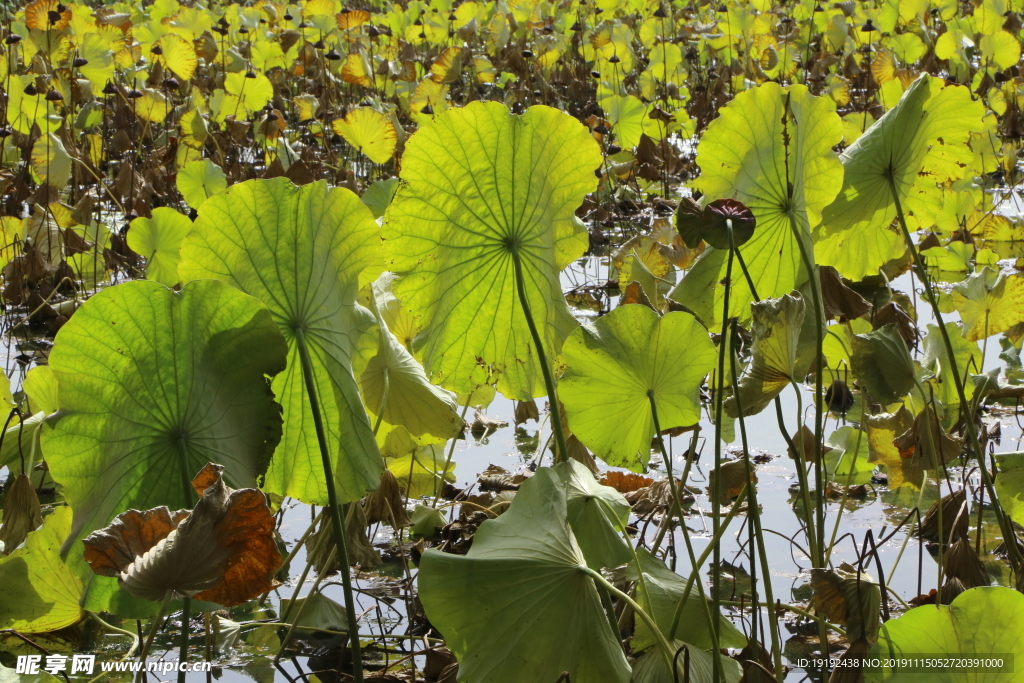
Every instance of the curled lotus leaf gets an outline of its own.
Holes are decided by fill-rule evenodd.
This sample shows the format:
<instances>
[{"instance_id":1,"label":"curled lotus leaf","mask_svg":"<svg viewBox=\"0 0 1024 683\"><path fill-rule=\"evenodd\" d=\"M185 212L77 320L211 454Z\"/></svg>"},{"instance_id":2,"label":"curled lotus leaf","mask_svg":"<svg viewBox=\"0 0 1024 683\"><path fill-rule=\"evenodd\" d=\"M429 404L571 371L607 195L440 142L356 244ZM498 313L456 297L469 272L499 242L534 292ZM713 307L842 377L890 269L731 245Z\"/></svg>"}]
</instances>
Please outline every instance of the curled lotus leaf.
<instances>
[{"instance_id":1,"label":"curled lotus leaf","mask_svg":"<svg viewBox=\"0 0 1024 683\"><path fill-rule=\"evenodd\" d=\"M273 576L283 561L274 539L275 522L264 493L254 488L234 490L224 483L221 465L207 464L191 483L201 497L192 511L180 510L172 512L163 506L146 511L130 510L120 515L107 527L92 533L85 540L85 559L96 574L117 577L121 586L135 597L154 601L163 599L168 591L228 606L242 604L274 587Z\"/></svg>"}]
</instances>

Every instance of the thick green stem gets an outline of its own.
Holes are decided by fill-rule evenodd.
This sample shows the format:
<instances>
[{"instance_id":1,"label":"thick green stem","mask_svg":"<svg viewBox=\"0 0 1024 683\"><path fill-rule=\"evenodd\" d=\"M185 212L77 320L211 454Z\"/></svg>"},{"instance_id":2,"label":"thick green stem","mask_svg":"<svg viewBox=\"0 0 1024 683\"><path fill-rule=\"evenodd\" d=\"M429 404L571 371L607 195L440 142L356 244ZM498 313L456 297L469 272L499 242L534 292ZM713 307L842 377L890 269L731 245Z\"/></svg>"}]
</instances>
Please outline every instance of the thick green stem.
<instances>
[{"instance_id":1,"label":"thick green stem","mask_svg":"<svg viewBox=\"0 0 1024 683\"><path fill-rule=\"evenodd\" d=\"M735 249L730 248L727 260L726 276L724 282L721 334L720 338L715 393L715 432L714 467L717 474L711 493L712 515L712 530L714 537L718 538L721 522L720 516L721 500L721 481L720 470L722 462L722 424L724 408L725 366L726 350L729 344L730 300ZM715 542L714 547L712 582L712 610L714 614L720 614L720 577L721 555L719 544ZM733 244L731 219L727 222L731 248ZM715 681L720 680L716 669ZM717 623L715 629L717 637Z\"/></svg>"},{"instance_id":2,"label":"thick green stem","mask_svg":"<svg viewBox=\"0 0 1024 683\"><path fill-rule=\"evenodd\" d=\"M915 266L920 274L928 300L939 329L963 413L962 418L972 451L977 459L983 484L991 500L1005 541L1005 547L1015 572L1020 573L1023 559L1021 556L1012 524L998 503L992 480L985 463L985 454L980 444L972 415L967 413L969 406L965 392L963 379L960 375L951 341L926 269L908 228L895 182L891 173L886 176L897 214L898 221Z\"/></svg>"},{"instance_id":3,"label":"thick green stem","mask_svg":"<svg viewBox=\"0 0 1024 683\"><path fill-rule=\"evenodd\" d=\"M303 375L313 419L322 461L329 503L328 507L336 542L349 628L354 682L363 683L363 673L354 599L351 584L350 566L340 504L338 500L326 431L323 421L314 377L312 363L306 343L303 328L297 327L294 333L302 367Z\"/></svg>"},{"instance_id":4,"label":"thick green stem","mask_svg":"<svg viewBox=\"0 0 1024 683\"><path fill-rule=\"evenodd\" d=\"M580 565L580 570L592 578L598 586L604 588L607 592L624 601L645 623L654 635L664 659L669 672L673 672L674 649L661 631L652 617L634 600L627 594L617 588L598 572L584 565Z\"/></svg>"},{"instance_id":5,"label":"thick green stem","mask_svg":"<svg viewBox=\"0 0 1024 683\"><path fill-rule=\"evenodd\" d=\"M568 457L566 442L562 427L559 403L557 397L555 380L543 346L542 340L533 318L526 294L520 255L517 247L513 246L511 250L514 266L516 284L519 302L531 334L541 367L550 405L552 426L557 448L555 463L565 461Z\"/></svg>"}]
</instances>

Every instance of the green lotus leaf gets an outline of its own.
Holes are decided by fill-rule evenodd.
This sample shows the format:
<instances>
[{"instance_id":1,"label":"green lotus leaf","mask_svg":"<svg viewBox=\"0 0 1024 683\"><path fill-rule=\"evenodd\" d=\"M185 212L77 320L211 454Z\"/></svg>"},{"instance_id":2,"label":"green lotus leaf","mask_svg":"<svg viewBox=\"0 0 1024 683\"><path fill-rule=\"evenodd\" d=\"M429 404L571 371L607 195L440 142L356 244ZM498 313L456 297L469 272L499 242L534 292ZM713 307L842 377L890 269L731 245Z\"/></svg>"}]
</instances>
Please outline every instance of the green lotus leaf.
<instances>
[{"instance_id":1,"label":"green lotus leaf","mask_svg":"<svg viewBox=\"0 0 1024 683\"><path fill-rule=\"evenodd\" d=\"M866 391L872 400L888 405L897 402L915 386L916 369L903 339L895 323L890 323L870 333L853 335L851 361L853 371L862 389Z\"/></svg>"},{"instance_id":2,"label":"green lotus leaf","mask_svg":"<svg viewBox=\"0 0 1024 683\"><path fill-rule=\"evenodd\" d=\"M211 281L188 283L179 294L156 282L136 281L111 287L92 296L59 331L48 362L59 386L60 410L41 438L49 469L74 511L74 522L65 549L84 534L107 525L119 513L131 508L143 510L165 505L172 509L192 508L190 476L211 461L222 463L233 488L255 487L280 437L280 412L266 379L284 369L286 346L264 305L224 284Z\"/></svg>"},{"instance_id":3,"label":"green lotus leaf","mask_svg":"<svg viewBox=\"0 0 1024 683\"><path fill-rule=\"evenodd\" d=\"M994 455L999 470L999 474L995 481L996 490L1000 503L1013 520L1020 524L1024 524L1024 452L998 454Z\"/></svg>"},{"instance_id":4,"label":"green lotus leaf","mask_svg":"<svg viewBox=\"0 0 1024 683\"><path fill-rule=\"evenodd\" d=\"M422 367L412 354L388 328L378 308L377 283L373 283L368 303L378 320L378 351L369 361L359 377L359 385L367 412L375 425L378 418L390 425L405 427L413 437L437 437L432 440L445 440L456 436L464 428L464 421L459 415L456 395L430 383Z\"/></svg>"},{"instance_id":5,"label":"green lotus leaf","mask_svg":"<svg viewBox=\"0 0 1024 683\"><path fill-rule=\"evenodd\" d=\"M414 535L426 537L433 537L437 529L446 525L447 521L443 513L435 508L420 504L416 506L411 514L410 519L412 524L411 531Z\"/></svg>"},{"instance_id":6,"label":"green lotus leaf","mask_svg":"<svg viewBox=\"0 0 1024 683\"><path fill-rule=\"evenodd\" d=\"M650 399L653 395L657 407L659 424L662 430L695 424L700 418L699 388L715 361L716 353L706 330L692 315L682 312L671 312L662 317L645 306L633 304L619 307L593 324L574 331L564 344L563 357L567 366L559 385L559 392L571 430L583 444L610 465L642 471L647 464L655 429Z\"/></svg>"},{"instance_id":7,"label":"green lotus leaf","mask_svg":"<svg viewBox=\"0 0 1024 683\"><path fill-rule=\"evenodd\" d=\"M418 578L420 600L431 623L444 635L445 641L460 663L460 680L494 683L530 681L554 681L566 670L574 683L626 683L631 674L616 634L612 632L593 581L582 569L586 563L567 523L566 497L563 483L551 468L542 468L522 486L507 512L482 524L467 555L452 555L428 548L422 556Z\"/></svg>"},{"instance_id":8,"label":"green lotus leaf","mask_svg":"<svg viewBox=\"0 0 1024 683\"><path fill-rule=\"evenodd\" d=\"M438 114L409 139L403 156L401 178L405 181L386 213L383 231L390 267L400 276L393 290L423 330L422 360L432 381L459 393L475 389L474 371L483 363L496 373L499 392L518 401L545 394L539 361L517 293L515 260L520 259L524 292L549 362L553 362L566 335L577 325L560 291L559 272L588 248L587 231L574 215L581 202L597 186L594 172L602 163L601 151L587 129L573 118L550 107L536 106L515 117L502 104L477 102Z\"/></svg>"},{"instance_id":9,"label":"green lotus leaf","mask_svg":"<svg viewBox=\"0 0 1024 683\"><path fill-rule=\"evenodd\" d=\"M1009 276L1005 273L986 267L972 275L965 281L954 285L951 297L953 306L960 314L965 326L963 336L970 341L977 341L1007 330L1015 325L1024 321L1024 277L1017 275Z\"/></svg>"},{"instance_id":10,"label":"green lotus leaf","mask_svg":"<svg viewBox=\"0 0 1024 683\"><path fill-rule=\"evenodd\" d=\"M79 603L83 588L82 583L60 557L61 544L70 533L72 520L71 508L60 507L46 517L42 527L28 534L25 544L6 557L0 557L0 584L3 588L3 598L0 602L0 629L12 629L25 633L44 633L64 628L80 621L84 613Z\"/></svg>"},{"instance_id":11,"label":"green lotus leaf","mask_svg":"<svg viewBox=\"0 0 1024 683\"><path fill-rule=\"evenodd\" d=\"M298 627L313 630L323 630L348 632L347 612L343 606L319 592L310 595L292 600L285 598L280 601L280 611L282 615L287 615L289 622L294 624Z\"/></svg>"},{"instance_id":12,"label":"green lotus leaf","mask_svg":"<svg viewBox=\"0 0 1024 683\"><path fill-rule=\"evenodd\" d=\"M672 644L673 650L678 652L676 661L679 671L675 676L670 672L663 656L657 650L649 650L634 661L631 683L673 683L687 679L691 683L715 683L713 654L681 640L675 640ZM719 655L722 668L722 683L738 683L742 679L743 673L740 663L726 655ZM683 676L684 664L688 661L688 676Z\"/></svg>"},{"instance_id":13,"label":"green lotus leaf","mask_svg":"<svg viewBox=\"0 0 1024 683\"><path fill-rule=\"evenodd\" d=\"M589 566L593 568L615 567L627 563L632 557L632 553L622 536L628 521L631 507L622 494L610 487L599 484L593 474L585 465L575 460L570 459L553 467L564 483L569 525Z\"/></svg>"},{"instance_id":14,"label":"green lotus leaf","mask_svg":"<svg viewBox=\"0 0 1024 683\"><path fill-rule=\"evenodd\" d=\"M7 429L3 442L0 446L0 467L8 467L14 473L25 471L31 472L34 465L41 460L41 450L39 446L39 439L42 433L47 427L46 423L47 413L39 411ZM24 460L24 471L22 464Z\"/></svg>"},{"instance_id":15,"label":"green lotus leaf","mask_svg":"<svg viewBox=\"0 0 1024 683\"><path fill-rule=\"evenodd\" d=\"M685 592L687 580L671 570L662 562L645 549L637 549L637 562L631 563L627 569L629 579L636 581L643 575L643 584L637 586L635 597L640 605L649 613L666 637L671 629L677 608ZM710 649L713 645L704 608L701 601L708 602L699 595L697 587L693 586L682 609L675 635L676 639L681 640L703 649ZM719 642L721 647L744 648L747 644L747 639L729 619L719 613ZM655 636L644 621L638 618L634 623L634 634L631 641L631 647L636 653L656 644ZM708 603L709 612L712 606Z\"/></svg>"},{"instance_id":16,"label":"green lotus leaf","mask_svg":"<svg viewBox=\"0 0 1024 683\"><path fill-rule=\"evenodd\" d=\"M446 453L442 445L432 444L417 448L413 451L402 456L390 459L387 463L387 468L395 477L410 498L418 498L426 495L433 496L443 487L445 482L455 482L455 464L447 462Z\"/></svg>"},{"instance_id":17,"label":"green lotus leaf","mask_svg":"<svg viewBox=\"0 0 1024 683\"><path fill-rule=\"evenodd\" d=\"M841 158L845 171L843 187L837 199L823 211L822 224L815 229L815 252L819 265L832 265L843 277L855 281L877 274L882 264L903 254L906 248L902 234L891 225L898 214L889 183L891 177L903 209L907 213L923 208L922 203L938 193L937 184L960 178L973 159L973 153L966 145L971 133L983 130L984 104L972 99L969 89L947 84L940 78L922 74L904 93L897 104L880 118L844 152Z\"/></svg>"},{"instance_id":18,"label":"green lotus leaf","mask_svg":"<svg viewBox=\"0 0 1024 683\"><path fill-rule=\"evenodd\" d=\"M878 640L867 656L884 658L915 657L961 657L982 658L1008 656L1008 667L999 672L979 667L953 668L933 667L922 673L884 669L865 668L864 677L866 682L914 683L925 679L935 683L1010 683L1019 680L1019 658L1024 649L1024 595L1007 587L980 587L965 591L955 598L950 605L927 605L915 608L881 626Z\"/></svg>"},{"instance_id":19,"label":"green lotus leaf","mask_svg":"<svg viewBox=\"0 0 1024 683\"><path fill-rule=\"evenodd\" d=\"M284 178L240 182L203 204L193 229L182 245L180 272L184 280L207 278L221 279L264 302L288 343L288 368L274 379L273 390L284 409L284 429L279 449L266 475L264 490L313 504L327 504L326 484L301 367L296 332L303 329L332 454L339 499L355 501L377 485L383 466L358 390L352 363L363 351L360 344L373 343L372 335L364 335L375 323L373 315L355 302L361 278L376 277L379 263L379 229L365 205L348 189L328 189L324 182L297 187Z\"/></svg>"},{"instance_id":20,"label":"green lotus leaf","mask_svg":"<svg viewBox=\"0 0 1024 683\"><path fill-rule=\"evenodd\" d=\"M22 387L33 411L42 411L48 414L56 411L59 407L57 392L57 384L51 368L47 365L39 365L32 368L25 376Z\"/></svg>"},{"instance_id":21,"label":"green lotus leaf","mask_svg":"<svg viewBox=\"0 0 1024 683\"><path fill-rule=\"evenodd\" d=\"M152 218L139 217L132 221L127 236L128 246L136 253L146 258L146 278L172 287L179 283L178 267L181 242L192 228L192 221L173 209L165 207L153 209Z\"/></svg>"},{"instance_id":22,"label":"green lotus leaf","mask_svg":"<svg viewBox=\"0 0 1024 683\"><path fill-rule=\"evenodd\" d=\"M751 305L753 346L752 359L737 382L739 400L744 416L754 415L762 410L791 383L802 381L814 355L813 334L808 334L805 318L805 301L798 291L778 298L761 301ZM725 407L730 416L737 417L739 413L736 398L731 396L726 402Z\"/></svg>"},{"instance_id":23,"label":"green lotus leaf","mask_svg":"<svg viewBox=\"0 0 1024 683\"><path fill-rule=\"evenodd\" d=\"M697 162L702 172L696 183L708 202L725 197L736 199L750 208L758 224L751 239L738 248L757 291L756 299L736 262L733 266L729 316L748 321L752 300L782 296L808 281L796 235L800 235L810 255L810 228L819 222L822 210L834 199L842 186L843 169L833 149L842 139L842 125L830 98L813 96L802 84L784 88L772 82L739 93L709 126L698 146ZM712 330L721 326L724 287L719 284L726 277L728 250L709 248L703 253L669 296L694 312Z\"/></svg>"},{"instance_id":24,"label":"green lotus leaf","mask_svg":"<svg viewBox=\"0 0 1024 683\"><path fill-rule=\"evenodd\" d=\"M198 209L208 198L224 190L227 186L226 177L223 170L212 161L207 158L188 162L178 171L176 178L176 185L189 208Z\"/></svg>"},{"instance_id":25,"label":"green lotus leaf","mask_svg":"<svg viewBox=\"0 0 1024 683\"><path fill-rule=\"evenodd\" d=\"M830 480L843 485L859 485L869 482L875 468L869 461L868 438L865 432L849 426L839 428L830 435L826 442L830 448L824 455L825 468Z\"/></svg>"},{"instance_id":26,"label":"green lotus leaf","mask_svg":"<svg viewBox=\"0 0 1024 683\"><path fill-rule=\"evenodd\" d=\"M371 211L375 219L382 217L394 197L400 182L398 178L391 178L384 180L378 180L373 182L366 190L361 197L361 199Z\"/></svg>"},{"instance_id":27,"label":"green lotus leaf","mask_svg":"<svg viewBox=\"0 0 1024 683\"><path fill-rule=\"evenodd\" d=\"M946 329L953 347L955 366L951 364L938 325L928 325L926 334L922 344L923 355L920 362L923 368L931 374L929 381L934 387L934 396L947 406L959 405L959 398L956 390L953 372L954 367L958 368L964 381L965 398L970 402L975 388L973 382L966 381L968 376L981 371L983 362L982 353L976 342L970 341L962 335L960 323L946 322Z\"/></svg>"}]
</instances>

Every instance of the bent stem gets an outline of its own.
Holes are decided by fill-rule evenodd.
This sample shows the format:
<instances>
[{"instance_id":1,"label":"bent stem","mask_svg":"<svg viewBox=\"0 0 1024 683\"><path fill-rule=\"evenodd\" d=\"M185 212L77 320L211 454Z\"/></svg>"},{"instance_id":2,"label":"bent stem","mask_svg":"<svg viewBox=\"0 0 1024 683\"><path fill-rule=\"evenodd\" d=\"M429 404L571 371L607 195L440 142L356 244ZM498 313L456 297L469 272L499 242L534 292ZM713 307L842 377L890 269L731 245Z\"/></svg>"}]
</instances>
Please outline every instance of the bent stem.
<instances>
[{"instance_id":1,"label":"bent stem","mask_svg":"<svg viewBox=\"0 0 1024 683\"><path fill-rule=\"evenodd\" d=\"M926 295L937 323L953 376L964 424L972 450L978 460L980 473L984 487L992 501L998 501L992 480L985 463L985 452L981 447L972 415L966 412L970 405L966 398L963 379L960 375L950 338L932 286L931 280L909 231L894 180L890 171L886 176L896 210L898 220L906 243L925 289ZM1017 537L1010 522L999 505L994 505L993 509L997 517L1005 543L1005 547L1015 573L1019 575L1023 560L1017 544ZM941 509L941 489L939 508Z\"/></svg>"},{"instance_id":2,"label":"bent stem","mask_svg":"<svg viewBox=\"0 0 1024 683\"><path fill-rule=\"evenodd\" d=\"M674 650L651 616L634 600L627 594L616 587L598 572L584 565L580 565L580 570L592 578L597 586L625 602L645 623L654 635L663 658L669 672L673 671Z\"/></svg>"},{"instance_id":3,"label":"bent stem","mask_svg":"<svg viewBox=\"0 0 1024 683\"><path fill-rule=\"evenodd\" d=\"M541 366L550 405L552 427L557 447L555 462L562 462L568 458L566 442L562 427L560 411L553 374L543 347L542 341L534 320L527 300L519 251L517 245L512 245L511 250L514 266L517 291L519 302L528 325Z\"/></svg>"},{"instance_id":4,"label":"bent stem","mask_svg":"<svg viewBox=\"0 0 1024 683\"><path fill-rule=\"evenodd\" d=\"M352 656L353 675L355 683L363 683L363 673L355 607L351 583L350 567L345 536L345 528L342 522L340 505L338 500L329 448L313 374L313 369L302 327L297 327L294 332L302 366L303 375L313 419L325 477L329 503L328 507L334 533L342 579L349 632L353 635L349 638Z\"/></svg>"}]
</instances>

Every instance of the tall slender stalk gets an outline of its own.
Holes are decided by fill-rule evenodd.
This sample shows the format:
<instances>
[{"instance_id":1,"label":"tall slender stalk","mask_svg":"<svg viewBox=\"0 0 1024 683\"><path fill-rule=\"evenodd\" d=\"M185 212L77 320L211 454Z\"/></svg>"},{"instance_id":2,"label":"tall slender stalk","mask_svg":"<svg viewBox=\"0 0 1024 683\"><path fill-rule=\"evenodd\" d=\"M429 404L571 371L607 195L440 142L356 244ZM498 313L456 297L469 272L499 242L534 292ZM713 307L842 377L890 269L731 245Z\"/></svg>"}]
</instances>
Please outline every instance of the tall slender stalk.
<instances>
[{"instance_id":1,"label":"tall slender stalk","mask_svg":"<svg viewBox=\"0 0 1024 683\"><path fill-rule=\"evenodd\" d=\"M741 398L738 391L735 394L745 468L745 473L749 495L747 518L751 531L750 543L753 547L755 536L757 540L757 554L761 569L768 606L775 604L769 564L762 534L756 487L753 483L753 466L750 460L746 429ZM772 652L776 678L780 680L785 676L782 664L778 617L774 608L769 607L768 611L769 617ZM751 597L754 611L759 609L756 588L756 579L754 571L754 549L752 546L750 551L751 561L752 593ZM735 353L730 353L731 372L735 378L738 372Z\"/></svg>"},{"instance_id":2,"label":"tall slender stalk","mask_svg":"<svg viewBox=\"0 0 1024 683\"><path fill-rule=\"evenodd\" d=\"M714 465L716 474L711 492L712 516L712 531L714 537L719 538L721 526L720 514L722 485L721 481L722 449L722 428L725 382L724 378L726 350L730 342L729 331L729 312L734 256L736 251L734 247L732 219L727 219L726 224L730 242L723 297L722 320L714 398L715 402L715 432ZM720 614L721 605L720 599L721 549L719 543L715 541L713 553L712 590L712 610L715 615ZM720 664L715 657L714 681L719 681L721 675ZM713 636L717 640L719 634L718 623L714 623Z\"/></svg>"},{"instance_id":3,"label":"tall slender stalk","mask_svg":"<svg viewBox=\"0 0 1024 683\"><path fill-rule=\"evenodd\" d=\"M297 327L294 332L301 363L308 398L313 417L325 477L329 503L328 507L338 552L347 615L354 681L358 683L363 682L363 673L354 599L351 582L350 566L345 535L345 529L342 520L326 433L314 378L312 365L302 327Z\"/></svg>"},{"instance_id":4,"label":"tall slender stalk","mask_svg":"<svg viewBox=\"0 0 1024 683\"><path fill-rule=\"evenodd\" d=\"M562 429L560 409L556 391L556 386L551 367L548 361L541 338L532 315L526 295L519 249L516 244L510 247L513 260L518 298L525 318L527 322L541 366L550 405L552 426L557 448L555 462L562 462L568 458L568 454L565 437Z\"/></svg>"},{"instance_id":5,"label":"tall slender stalk","mask_svg":"<svg viewBox=\"0 0 1024 683\"><path fill-rule=\"evenodd\" d=\"M928 274L908 228L902 206L892 173L888 172L886 177L895 206L898 220L908 249L911 253L914 264L920 274L930 306L937 323L952 373L961 409L964 426L973 452L979 463L979 469L983 484L991 500L995 503L998 499L996 495L991 477L985 464L985 454L980 444L972 414L968 414L969 404L966 398L963 379L960 375L951 341ZM1019 574L1023 560L1017 544L1017 538L1010 521L1005 515L1000 505L994 503L993 507L1003 535L1005 548L1015 572ZM939 505L941 509L941 490Z\"/></svg>"},{"instance_id":6,"label":"tall slender stalk","mask_svg":"<svg viewBox=\"0 0 1024 683\"><path fill-rule=\"evenodd\" d=\"M668 454L661 436L661 431L654 392L650 389L647 394L651 408L652 417L660 450L665 463L672 500L668 513L669 515L678 514L684 540L691 568L692 575L699 576L701 566L697 562L690 537L683 516L678 489L675 484L671 458ZM712 652L719 652L719 630L717 620L717 611L713 614L707 602L702 581L697 580L697 585L712 642ZM717 666L713 663L714 671L718 671L720 667L720 662ZM685 486L685 479L681 479L681 485ZM674 628L670 637L674 638Z\"/></svg>"}]
</instances>

